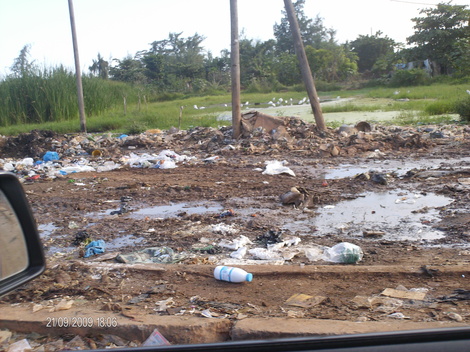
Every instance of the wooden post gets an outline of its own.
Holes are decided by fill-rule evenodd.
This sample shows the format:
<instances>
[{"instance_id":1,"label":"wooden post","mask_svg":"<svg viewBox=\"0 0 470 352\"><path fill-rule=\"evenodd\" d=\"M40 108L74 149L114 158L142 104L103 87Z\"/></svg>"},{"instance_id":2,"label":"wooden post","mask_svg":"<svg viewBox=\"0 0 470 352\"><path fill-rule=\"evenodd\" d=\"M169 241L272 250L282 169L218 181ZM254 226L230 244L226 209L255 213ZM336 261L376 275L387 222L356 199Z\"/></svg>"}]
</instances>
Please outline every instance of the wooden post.
<instances>
[{"instance_id":1,"label":"wooden post","mask_svg":"<svg viewBox=\"0 0 470 352\"><path fill-rule=\"evenodd\" d=\"M239 139L241 132L241 117L240 94L240 69L239 44L238 21L238 11L237 0L230 0L231 22L231 73L232 105L232 117L233 139Z\"/></svg>"},{"instance_id":2,"label":"wooden post","mask_svg":"<svg viewBox=\"0 0 470 352\"><path fill-rule=\"evenodd\" d=\"M284 0L285 7L294 41L295 51L299 61L302 75L315 119L317 128L322 131L327 130L319 101L312 74L309 66L300 32L298 23L293 4L291 0Z\"/></svg>"},{"instance_id":3,"label":"wooden post","mask_svg":"<svg viewBox=\"0 0 470 352\"><path fill-rule=\"evenodd\" d=\"M86 120L84 103L83 90L80 65L76 31L75 25L74 12L72 0L68 0L70 17L72 35L74 55L75 62L76 78L77 92L79 112L81 132L85 133L87 132L86 127Z\"/></svg>"},{"instance_id":4,"label":"wooden post","mask_svg":"<svg viewBox=\"0 0 470 352\"><path fill-rule=\"evenodd\" d=\"M179 120L178 124L178 128L180 131L181 127L182 115L184 107L185 106L180 106Z\"/></svg>"}]
</instances>

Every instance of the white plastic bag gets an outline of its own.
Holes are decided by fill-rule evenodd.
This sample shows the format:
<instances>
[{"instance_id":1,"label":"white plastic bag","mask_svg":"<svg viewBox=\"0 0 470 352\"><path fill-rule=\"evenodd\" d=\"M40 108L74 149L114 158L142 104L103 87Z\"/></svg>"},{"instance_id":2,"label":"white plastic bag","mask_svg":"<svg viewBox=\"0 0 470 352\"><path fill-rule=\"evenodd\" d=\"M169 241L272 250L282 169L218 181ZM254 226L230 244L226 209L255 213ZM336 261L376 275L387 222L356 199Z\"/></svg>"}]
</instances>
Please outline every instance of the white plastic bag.
<instances>
[{"instance_id":1,"label":"white plastic bag","mask_svg":"<svg viewBox=\"0 0 470 352\"><path fill-rule=\"evenodd\" d=\"M265 162L266 166L265 170L261 173L263 174L270 175L276 175L284 173L288 174L294 177L296 176L294 172L289 168L285 166L287 163L287 161L282 161L282 162L275 160L271 161L267 161Z\"/></svg>"},{"instance_id":2,"label":"white plastic bag","mask_svg":"<svg viewBox=\"0 0 470 352\"><path fill-rule=\"evenodd\" d=\"M328 249L324 253L324 260L331 262L337 263L352 264L359 262L363 257L363 253L362 249L358 246L347 242L342 242Z\"/></svg>"}]
</instances>

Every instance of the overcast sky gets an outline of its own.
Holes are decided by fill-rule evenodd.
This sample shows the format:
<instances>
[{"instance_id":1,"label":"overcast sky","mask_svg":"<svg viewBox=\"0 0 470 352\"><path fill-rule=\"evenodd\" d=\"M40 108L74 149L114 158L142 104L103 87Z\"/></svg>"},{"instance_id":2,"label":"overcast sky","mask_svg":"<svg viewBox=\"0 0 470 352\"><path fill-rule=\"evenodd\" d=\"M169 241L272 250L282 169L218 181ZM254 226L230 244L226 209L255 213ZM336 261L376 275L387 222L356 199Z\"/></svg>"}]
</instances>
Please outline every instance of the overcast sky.
<instances>
[{"instance_id":1,"label":"overcast sky","mask_svg":"<svg viewBox=\"0 0 470 352\"><path fill-rule=\"evenodd\" d=\"M201 46L218 57L221 50L230 48L230 0L73 0L82 71L86 70L99 53L107 60L114 58L121 59L129 54L134 55L137 51L149 49L149 43L167 38L170 32L183 32L182 37L189 37L197 33L206 37ZM25 44L31 44L31 58L41 65L52 66L63 64L70 68L74 67L68 0L0 0L0 76L5 75ZM411 18L419 16L419 9L428 8L441 1L429 0L405 1L395 0L306 0L304 11L308 17L314 18L319 14L324 20L325 27L336 29L339 44L356 39L360 35L374 34L379 30L396 41L404 43L413 32ZM239 29L244 31L247 38L265 40L273 38L273 24L281 22L284 0L238 0ZM453 4L468 4L468 0L453 0Z\"/></svg>"}]
</instances>

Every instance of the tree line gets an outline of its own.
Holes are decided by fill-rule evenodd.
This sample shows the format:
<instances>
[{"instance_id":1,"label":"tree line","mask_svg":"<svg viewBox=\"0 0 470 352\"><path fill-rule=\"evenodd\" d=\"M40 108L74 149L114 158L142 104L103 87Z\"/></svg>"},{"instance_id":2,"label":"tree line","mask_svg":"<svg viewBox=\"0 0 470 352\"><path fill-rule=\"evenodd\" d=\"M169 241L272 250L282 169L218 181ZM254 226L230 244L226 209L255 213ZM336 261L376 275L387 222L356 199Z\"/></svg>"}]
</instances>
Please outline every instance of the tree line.
<instances>
[{"instance_id":1,"label":"tree line","mask_svg":"<svg viewBox=\"0 0 470 352\"><path fill-rule=\"evenodd\" d=\"M321 17L310 18L304 14L304 0L297 0L294 4L312 74L317 82L335 83L344 82L360 76L370 79L389 78L396 69L410 62L418 62L414 67L421 69L426 59L432 64L431 75L450 74L457 76L470 76L470 29L469 25L470 11L466 5L454 5L450 3L441 3L434 7L421 10L420 17L413 18L415 32L407 39L408 49L379 31L372 35L362 35L350 42L339 44L335 38L336 32L333 28L326 28ZM168 38L150 43L149 48L138 52L133 56L113 60L110 64L99 55L89 69L92 74L106 79L143 84L149 84L162 91L170 91L203 93L228 88L230 84L230 52L224 49L218 57L206 52L202 45L205 38L197 33L188 37L183 37L181 33L170 33ZM283 10L283 18L273 26L274 39L263 41L249 39L241 33L240 50L241 84L244 89L253 90L272 90L280 87L301 84L300 70L294 49L286 12Z\"/></svg>"},{"instance_id":2,"label":"tree line","mask_svg":"<svg viewBox=\"0 0 470 352\"><path fill-rule=\"evenodd\" d=\"M393 76L401 77L404 84L424 83L429 75L452 75L458 77L470 76L470 11L467 5L454 5L445 2L420 11L421 16L411 19L414 23L414 32L407 40L408 48L379 31L370 35L360 35L353 41L339 44L336 39L336 30L325 26L321 17L309 18L304 11L305 0L296 0L294 4L310 68L319 90L338 89L337 83L347 82L357 78L373 79L377 82L393 82ZM90 76L110 80L148 86L158 92L177 92L203 94L230 90L230 52L226 49L217 56L205 51L203 44L205 37L197 33L188 37L183 37L182 33L169 33L168 38L150 43L148 48L126 57L108 62L99 54L89 67ZM241 84L243 89L249 91L272 91L284 87L297 85L302 89L302 80L286 12L282 10L283 18L273 26L274 39L264 41L249 39L242 33L240 37L240 52ZM29 46L25 46L11 67L12 77L21 77L35 73L35 67L28 59ZM416 69L404 74L397 69L407 67ZM420 69L428 68L428 74ZM417 63L411 66L406 64Z\"/></svg>"}]
</instances>

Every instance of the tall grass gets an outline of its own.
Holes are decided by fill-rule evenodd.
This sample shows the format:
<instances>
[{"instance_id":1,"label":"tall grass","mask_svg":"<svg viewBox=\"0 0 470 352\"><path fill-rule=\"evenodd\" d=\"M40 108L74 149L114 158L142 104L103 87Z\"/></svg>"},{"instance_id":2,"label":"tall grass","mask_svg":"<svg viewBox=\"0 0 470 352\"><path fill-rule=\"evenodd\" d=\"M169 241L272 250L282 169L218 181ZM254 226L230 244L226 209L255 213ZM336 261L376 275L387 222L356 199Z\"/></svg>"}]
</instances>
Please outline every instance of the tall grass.
<instances>
[{"instance_id":1,"label":"tall grass","mask_svg":"<svg viewBox=\"0 0 470 352\"><path fill-rule=\"evenodd\" d=\"M0 83L0 126L7 126L21 124L38 124L71 120L78 118L78 108L76 90L76 81L73 73L62 67L58 67L29 73L21 77L8 77ZM100 114L115 106L123 104L123 98L127 97L129 103L136 102L140 93L129 85L119 82L107 81L94 77L83 77L83 86L86 114L91 116Z\"/></svg>"}]
</instances>

